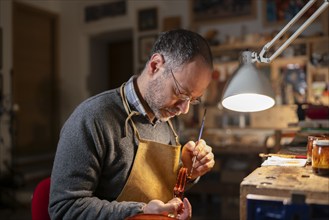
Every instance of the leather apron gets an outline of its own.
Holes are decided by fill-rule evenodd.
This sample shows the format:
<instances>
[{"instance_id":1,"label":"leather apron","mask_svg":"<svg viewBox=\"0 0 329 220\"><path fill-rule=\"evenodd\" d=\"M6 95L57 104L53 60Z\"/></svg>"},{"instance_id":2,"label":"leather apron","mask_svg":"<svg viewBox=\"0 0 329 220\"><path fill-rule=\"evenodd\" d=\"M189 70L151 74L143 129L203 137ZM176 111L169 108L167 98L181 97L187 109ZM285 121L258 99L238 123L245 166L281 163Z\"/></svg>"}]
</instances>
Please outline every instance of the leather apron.
<instances>
[{"instance_id":1,"label":"leather apron","mask_svg":"<svg viewBox=\"0 0 329 220\"><path fill-rule=\"evenodd\" d=\"M149 140L144 139L140 137L138 130L132 119L132 116L141 114L131 110L126 99L124 92L124 84L120 87L120 92L124 107L128 115L125 125L125 131L128 132L128 122L130 122L132 126L134 134L139 142L137 151L131 171L127 181L123 189L117 199L117 201L130 201L143 202L147 203L154 199L158 199L164 202L166 202L173 198L173 189L175 185L178 171L180 167L179 162L181 146L178 140L178 136L174 130L170 120L168 123L176 139L176 146L164 144Z\"/></svg>"}]
</instances>

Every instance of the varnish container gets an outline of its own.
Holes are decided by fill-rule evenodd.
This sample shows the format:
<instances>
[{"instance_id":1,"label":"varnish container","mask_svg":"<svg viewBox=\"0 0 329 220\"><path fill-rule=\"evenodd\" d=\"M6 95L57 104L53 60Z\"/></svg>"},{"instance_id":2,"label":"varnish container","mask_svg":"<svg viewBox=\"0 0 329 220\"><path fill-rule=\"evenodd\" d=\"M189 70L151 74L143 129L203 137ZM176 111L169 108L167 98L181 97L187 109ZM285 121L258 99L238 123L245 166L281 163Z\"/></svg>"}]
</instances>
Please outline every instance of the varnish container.
<instances>
[{"instance_id":1,"label":"varnish container","mask_svg":"<svg viewBox=\"0 0 329 220\"><path fill-rule=\"evenodd\" d=\"M313 172L319 175L328 176L329 174L329 140L327 139L325 140L316 140L314 146L313 144L312 157L312 166Z\"/></svg>"}]
</instances>

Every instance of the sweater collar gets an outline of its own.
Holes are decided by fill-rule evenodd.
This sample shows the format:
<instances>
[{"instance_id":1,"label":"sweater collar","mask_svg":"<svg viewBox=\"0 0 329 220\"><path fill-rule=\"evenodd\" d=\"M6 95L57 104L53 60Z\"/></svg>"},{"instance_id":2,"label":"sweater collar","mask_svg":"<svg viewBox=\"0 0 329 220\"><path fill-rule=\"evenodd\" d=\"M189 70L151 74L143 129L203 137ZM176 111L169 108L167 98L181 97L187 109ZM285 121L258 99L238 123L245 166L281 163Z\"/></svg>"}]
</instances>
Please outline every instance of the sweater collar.
<instances>
[{"instance_id":1,"label":"sweater collar","mask_svg":"<svg viewBox=\"0 0 329 220\"><path fill-rule=\"evenodd\" d=\"M138 97L134 87L134 80L138 77L134 75L128 80L125 86L125 92L128 103L130 104L132 108L136 110L140 113L145 117L148 118L147 115L147 114L139 98ZM155 119L154 123L158 123L161 121L159 120Z\"/></svg>"}]
</instances>

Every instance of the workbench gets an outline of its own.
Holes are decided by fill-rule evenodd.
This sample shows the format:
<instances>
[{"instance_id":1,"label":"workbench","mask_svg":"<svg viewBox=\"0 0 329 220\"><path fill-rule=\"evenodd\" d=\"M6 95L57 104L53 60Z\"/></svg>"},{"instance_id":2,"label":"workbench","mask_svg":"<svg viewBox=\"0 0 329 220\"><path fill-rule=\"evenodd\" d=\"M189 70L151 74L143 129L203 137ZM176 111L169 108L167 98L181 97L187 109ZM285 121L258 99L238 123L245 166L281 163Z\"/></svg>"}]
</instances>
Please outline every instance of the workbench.
<instances>
[{"instance_id":1,"label":"workbench","mask_svg":"<svg viewBox=\"0 0 329 220\"><path fill-rule=\"evenodd\" d=\"M312 172L311 166L299 167L266 166L255 169L251 174L244 178L240 185L240 220L244 220L247 219L247 195L250 194L279 197L286 198L290 198L293 193L297 193L305 195L306 199L306 203L321 204L329 205L329 177L318 176Z\"/></svg>"}]
</instances>

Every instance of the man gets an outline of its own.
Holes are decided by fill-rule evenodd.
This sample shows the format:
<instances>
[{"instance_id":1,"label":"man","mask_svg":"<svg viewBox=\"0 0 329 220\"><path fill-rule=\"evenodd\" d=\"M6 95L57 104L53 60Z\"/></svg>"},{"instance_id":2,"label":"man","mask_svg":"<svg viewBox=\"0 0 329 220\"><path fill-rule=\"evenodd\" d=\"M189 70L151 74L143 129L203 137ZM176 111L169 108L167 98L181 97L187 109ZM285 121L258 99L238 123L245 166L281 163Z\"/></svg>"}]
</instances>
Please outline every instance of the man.
<instances>
[{"instance_id":1,"label":"man","mask_svg":"<svg viewBox=\"0 0 329 220\"><path fill-rule=\"evenodd\" d=\"M51 179L51 188L49 210L52 219L124 219L139 213L164 214L174 215L178 219L190 219L192 214L191 205L186 198L182 201L178 198L173 198L173 190L179 168L183 166L191 170L193 156L196 155L196 162L193 168L192 181L208 172L214 165L214 156L209 146L202 140L197 142L190 141L181 148L175 129L170 120L174 116L187 113L191 104L197 104L210 82L213 69L212 56L206 41L198 34L185 30L176 30L162 33L152 48L151 55L142 72L139 76L134 76L119 88L105 92L90 98L78 106L63 126L55 158Z\"/></svg>"}]
</instances>

